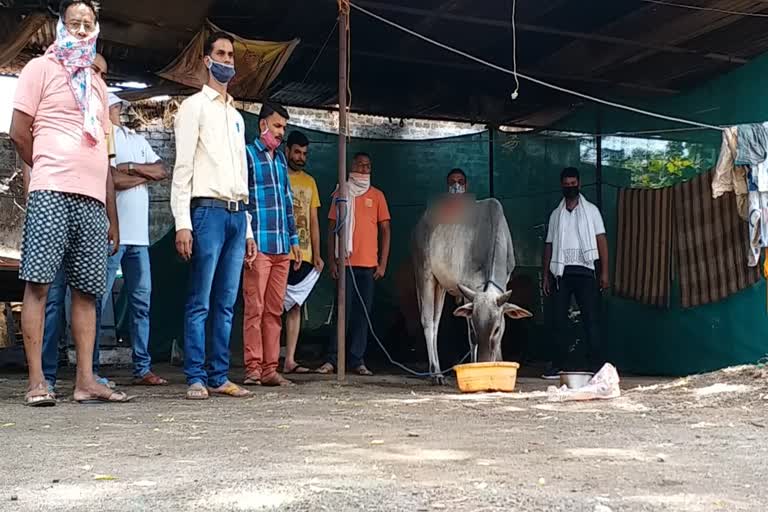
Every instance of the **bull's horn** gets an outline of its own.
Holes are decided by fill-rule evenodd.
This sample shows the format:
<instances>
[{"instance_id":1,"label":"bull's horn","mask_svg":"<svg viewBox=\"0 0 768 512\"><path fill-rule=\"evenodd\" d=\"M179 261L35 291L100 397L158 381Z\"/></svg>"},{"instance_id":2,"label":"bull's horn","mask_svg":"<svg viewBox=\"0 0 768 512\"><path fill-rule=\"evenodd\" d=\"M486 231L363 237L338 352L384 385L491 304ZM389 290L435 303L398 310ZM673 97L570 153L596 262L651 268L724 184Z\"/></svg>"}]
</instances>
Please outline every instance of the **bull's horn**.
<instances>
[{"instance_id":1,"label":"bull's horn","mask_svg":"<svg viewBox=\"0 0 768 512\"><path fill-rule=\"evenodd\" d=\"M513 292L510 290L503 294L497 298L497 305L500 307L507 303L510 298L511 298Z\"/></svg>"},{"instance_id":2,"label":"bull's horn","mask_svg":"<svg viewBox=\"0 0 768 512\"><path fill-rule=\"evenodd\" d=\"M474 300L476 296L476 292L461 284L458 284L459 291L469 300L472 301Z\"/></svg>"}]
</instances>

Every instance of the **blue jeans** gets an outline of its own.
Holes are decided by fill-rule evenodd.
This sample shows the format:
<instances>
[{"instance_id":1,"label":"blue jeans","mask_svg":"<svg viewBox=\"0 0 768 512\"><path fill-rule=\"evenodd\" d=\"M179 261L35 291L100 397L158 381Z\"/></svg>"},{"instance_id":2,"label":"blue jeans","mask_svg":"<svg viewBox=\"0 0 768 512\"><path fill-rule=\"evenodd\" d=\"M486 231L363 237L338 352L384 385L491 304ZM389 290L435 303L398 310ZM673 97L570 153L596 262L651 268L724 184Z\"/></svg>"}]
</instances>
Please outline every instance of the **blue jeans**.
<instances>
[{"instance_id":1,"label":"blue jeans","mask_svg":"<svg viewBox=\"0 0 768 512\"><path fill-rule=\"evenodd\" d=\"M351 368L356 368L364 364L364 358L367 346L369 327L366 311L371 317L374 294L374 268L354 267L346 267L346 338L349 355L347 364ZM337 337L334 332L329 346L327 361L335 367L337 366ZM357 291L354 284L357 283ZM362 303L359 297L362 296Z\"/></svg>"},{"instance_id":2,"label":"blue jeans","mask_svg":"<svg viewBox=\"0 0 768 512\"><path fill-rule=\"evenodd\" d=\"M139 378L144 377L151 369L151 360L148 349L150 332L150 317L151 277L149 251L148 246L121 246L114 256L109 257L107 265L107 292L100 301L100 307L102 311L109 304L118 268L122 266L124 277L124 287L127 293L129 312L129 332L132 345L133 361L133 376ZM97 339L99 339L101 327L98 323Z\"/></svg>"},{"instance_id":3,"label":"blue jeans","mask_svg":"<svg viewBox=\"0 0 768 512\"><path fill-rule=\"evenodd\" d=\"M192 210L191 217L193 228L193 244L188 287L188 296L185 308L184 369L188 386L197 383L217 388L227 382L230 362L230 339L235 302L237 297L244 260L246 244L245 239L247 221L245 212L230 212L222 208L208 207L199 207ZM210 337L206 359L206 321L210 328Z\"/></svg>"},{"instance_id":4,"label":"blue jeans","mask_svg":"<svg viewBox=\"0 0 768 512\"><path fill-rule=\"evenodd\" d=\"M44 375L47 382L52 386L56 385L59 354L59 345L65 331L67 312L71 311L71 296L67 286L65 271L62 266L57 273L49 288L46 304L42 348L42 363ZM94 347L93 358L93 372L97 375L99 367L99 339L98 328ZM99 326L101 322L101 307L96 306L96 325Z\"/></svg>"}]
</instances>

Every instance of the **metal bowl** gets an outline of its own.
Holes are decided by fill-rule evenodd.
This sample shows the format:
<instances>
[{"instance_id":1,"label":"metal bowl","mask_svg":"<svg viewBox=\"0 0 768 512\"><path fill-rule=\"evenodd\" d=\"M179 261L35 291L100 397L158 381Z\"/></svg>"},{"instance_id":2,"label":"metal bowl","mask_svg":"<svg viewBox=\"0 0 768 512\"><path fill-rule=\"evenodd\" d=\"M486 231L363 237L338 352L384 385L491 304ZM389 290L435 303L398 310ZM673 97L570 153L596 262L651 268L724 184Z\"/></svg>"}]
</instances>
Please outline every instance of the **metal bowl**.
<instances>
[{"instance_id":1,"label":"metal bowl","mask_svg":"<svg viewBox=\"0 0 768 512\"><path fill-rule=\"evenodd\" d=\"M588 372L560 372L559 374L561 386L565 385L570 389L577 389L586 386L595 374Z\"/></svg>"}]
</instances>

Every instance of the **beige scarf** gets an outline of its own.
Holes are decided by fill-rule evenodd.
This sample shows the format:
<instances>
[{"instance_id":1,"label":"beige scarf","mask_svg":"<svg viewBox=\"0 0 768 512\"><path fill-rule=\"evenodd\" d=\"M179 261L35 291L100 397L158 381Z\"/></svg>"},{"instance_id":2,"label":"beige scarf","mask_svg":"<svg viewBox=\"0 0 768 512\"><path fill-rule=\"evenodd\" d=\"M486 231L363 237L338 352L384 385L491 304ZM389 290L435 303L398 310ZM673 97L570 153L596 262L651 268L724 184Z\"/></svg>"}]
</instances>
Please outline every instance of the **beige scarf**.
<instances>
[{"instance_id":1,"label":"beige scarf","mask_svg":"<svg viewBox=\"0 0 768 512\"><path fill-rule=\"evenodd\" d=\"M346 219L337 219L337 222L344 222L344 226L347 242L346 254L345 258L347 258L353 253L353 238L355 227L355 208L356 198L365 194L370 188L370 174L354 173L354 172L349 175L347 182L347 189L349 197L347 208L347 214ZM336 258L339 258L339 239L337 235L336 239L335 250ZM338 192L338 185L335 191Z\"/></svg>"}]
</instances>

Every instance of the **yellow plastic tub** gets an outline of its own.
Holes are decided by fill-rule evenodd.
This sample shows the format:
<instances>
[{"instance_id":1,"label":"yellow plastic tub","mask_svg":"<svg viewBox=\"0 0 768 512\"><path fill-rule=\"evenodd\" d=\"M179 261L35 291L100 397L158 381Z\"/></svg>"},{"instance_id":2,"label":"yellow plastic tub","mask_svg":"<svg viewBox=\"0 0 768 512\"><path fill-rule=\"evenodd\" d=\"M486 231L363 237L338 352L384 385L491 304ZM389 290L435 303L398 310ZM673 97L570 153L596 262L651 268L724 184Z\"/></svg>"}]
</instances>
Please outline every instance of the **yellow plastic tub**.
<instances>
[{"instance_id":1,"label":"yellow plastic tub","mask_svg":"<svg viewBox=\"0 0 768 512\"><path fill-rule=\"evenodd\" d=\"M464 393L497 391L508 392L512 392L515 387L519 364L514 362L486 362L482 363L472 363L455 366L455 370L459 389Z\"/></svg>"}]
</instances>

